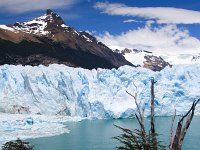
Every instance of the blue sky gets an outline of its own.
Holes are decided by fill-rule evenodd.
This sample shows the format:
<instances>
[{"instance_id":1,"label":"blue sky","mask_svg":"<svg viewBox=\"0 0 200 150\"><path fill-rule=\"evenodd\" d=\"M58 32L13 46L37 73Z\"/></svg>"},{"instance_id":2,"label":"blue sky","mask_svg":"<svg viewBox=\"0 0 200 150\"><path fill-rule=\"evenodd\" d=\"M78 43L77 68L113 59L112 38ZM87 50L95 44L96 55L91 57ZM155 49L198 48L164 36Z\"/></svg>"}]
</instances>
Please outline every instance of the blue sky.
<instances>
[{"instance_id":1,"label":"blue sky","mask_svg":"<svg viewBox=\"0 0 200 150\"><path fill-rule=\"evenodd\" d=\"M58 0L54 1L50 0L33 0L29 1L25 0L0 0L0 24L12 24L18 21L20 22L27 21L42 15L48 7L50 8L62 16L67 25L71 26L78 30L86 30L90 32L103 42L113 49L117 48L122 49L126 47L131 48L158 50L168 50L172 52L187 53L187 52L200 53L200 0L123 0L109 0L105 1L91 0Z\"/></svg>"}]
</instances>

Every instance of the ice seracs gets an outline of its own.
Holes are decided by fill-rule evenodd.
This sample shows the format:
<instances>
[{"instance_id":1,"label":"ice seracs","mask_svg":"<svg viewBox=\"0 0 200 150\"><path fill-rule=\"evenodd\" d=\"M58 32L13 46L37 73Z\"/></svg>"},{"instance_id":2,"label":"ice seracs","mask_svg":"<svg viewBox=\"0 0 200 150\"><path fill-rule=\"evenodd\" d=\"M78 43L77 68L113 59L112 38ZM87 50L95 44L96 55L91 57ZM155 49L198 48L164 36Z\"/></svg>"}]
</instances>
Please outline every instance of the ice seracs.
<instances>
[{"instance_id":1,"label":"ice seracs","mask_svg":"<svg viewBox=\"0 0 200 150\"><path fill-rule=\"evenodd\" d=\"M33 67L29 66L16 66L8 65L0 66L0 83L0 111L7 113L57 115L61 115L75 117L100 118L125 118L133 116L136 110L136 107L133 98L129 96L126 92L127 91L134 93L136 89L134 85L138 86L138 100L145 109L146 115L147 117L149 114L150 88L150 80L153 76L157 82L155 86L156 103L155 108L155 112L157 116L165 116L172 115L174 111L174 106L177 110L177 114L182 114L187 110L188 110L192 103L199 95L200 90L199 77L200 69L199 65L180 65L166 68L159 72L155 72L144 68L136 68L128 66L124 66L117 69L113 69L109 70L105 69L90 70L78 68L68 67L64 65L55 65L57 64L46 67L41 65ZM200 109L198 106L195 113L200 115Z\"/></svg>"}]
</instances>

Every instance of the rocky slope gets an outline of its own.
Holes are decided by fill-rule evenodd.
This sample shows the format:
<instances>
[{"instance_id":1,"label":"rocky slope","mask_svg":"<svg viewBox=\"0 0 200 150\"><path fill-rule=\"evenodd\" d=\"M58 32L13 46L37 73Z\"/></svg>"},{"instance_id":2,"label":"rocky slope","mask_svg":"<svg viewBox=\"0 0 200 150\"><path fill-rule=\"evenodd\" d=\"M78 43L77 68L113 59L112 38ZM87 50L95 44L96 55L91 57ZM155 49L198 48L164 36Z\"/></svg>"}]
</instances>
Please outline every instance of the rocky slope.
<instances>
[{"instance_id":1,"label":"rocky slope","mask_svg":"<svg viewBox=\"0 0 200 150\"><path fill-rule=\"evenodd\" d=\"M122 50L115 50L114 52L120 53L125 56L125 58L133 64L137 66L141 66L142 67L147 68L154 71L160 71L166 67L166 66L170 66L171 68L171 64L170 64L161 57L153 54L154 53L145 50L129 49L126 49Z\"/></svg>"},{"instance_id":2,"label":"rocky slope","mask_svg":"<svg viewBox=\"0 0 200 150\"><path fill-rule=\"evenodd\" d=\"M18 22L13 25L0 25L0 65L7 64L12 64L31 65L33 66L42 64L47 66L54 63L59 64L64 64L69 66L87 68L87 69L100 68L117 68L124 65L133 65L125 59L121 54L115 53L102 43L97 41L93 36L86 32L78 32L74 29L68 26L66 26L62 18L51 10L47 10L46 14L31 21L27 22L20 23Z\"/></svg>"}]
</instances>

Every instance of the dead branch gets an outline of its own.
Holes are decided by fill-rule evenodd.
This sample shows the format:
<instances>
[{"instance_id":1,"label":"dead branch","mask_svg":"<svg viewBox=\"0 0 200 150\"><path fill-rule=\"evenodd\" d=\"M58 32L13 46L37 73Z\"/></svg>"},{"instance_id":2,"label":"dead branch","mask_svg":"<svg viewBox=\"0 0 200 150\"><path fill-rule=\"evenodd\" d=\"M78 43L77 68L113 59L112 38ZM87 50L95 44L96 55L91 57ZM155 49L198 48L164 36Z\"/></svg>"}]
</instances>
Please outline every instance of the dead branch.
<instances>
[{"instance_id":1,"label":"dead branch","mask_svg":"<svg viewBox=\"0 0 200 150\"><path fill-rule=\"evenodd\" d=\"M174 135L173 130L174 123L176 116L176 110L175 108L174 114L172 118L172 123L170 131L170 140L169 149L173 148L172 147L173 141L173 133Z\"/></svg>"},{"instance_id":2,"label":"dead branch","mask_svg":"<svg viewBox=\"0 0 200 150\"><path fill-rule=\"evenodd\" d=\"M182 117L178 123L177 130L176 128L176 133L174 137L173 143L170 150L181 150L182 145L183 141L183 140L190 125L194 115L194 111L196 106L200 100L199 98L198 100L194 101L192 106L188 112ZM182 130L183 122L185 117L187 117L187 120Z\"/></svg>"},{"instance_id":3,"label":"dead branch","mask_svg":"<svg viewBox=\"0 0 200 150\"><path fill-rule=\"evenodd\" d=\"M155 124L155 117L154 108L155 110L154 105L155 94L154 91L154 84L156 83L153 77L151 80L151 132L152 136L153 140L152 138L153 141L154 149L157 150L157 141L156 137Z\"/></svg>"},{"instance_id":4,"label":"dead branch","mask_svg":"<svg viewBox=\"0 0 200 150\"><path fill-rule=\"evenodd\" d=\"M183 140L190 125L194 115L194 111L197 104L200 100L199 98L197 101L193 103L191 112L190 113L185 124L185 125L182 130L181 133L180 145L182 145Z\"/></svg>"},{"instance_id":5,"label":"dead branch","mask_svg":"<svg viewBox=\"0 0 200 150\"><path fill-rule=\"evenodd\" d=\"M127 91L126 90L127 94L128 94L133 97L138 111L140 120L144 125L144 118L143 113L137 101L137 93L134 94L136 95L133 95Z\"/></svg>"},{"instance_id":6,"label":"dead branch","mask_svg":"<svg viewBox=\"0 0 200 150\"><path fill-rule=\"evenodd\" d=\"M141 108L138 103L137 100L137 87L134 83L135 89L136 87L136 91L135 95L132 94L127 91L125 92L128 94L132 97L133 97L139 114L139 116L136 114L135 113L136 119L137 119L139 123L141 128L142 138L145 144L143 145L145 145L147 141L146 140L146 135L144 123L144 110L142 109ZM144 148L145 150L145 147Z\"/></svg>"}]
</instances>

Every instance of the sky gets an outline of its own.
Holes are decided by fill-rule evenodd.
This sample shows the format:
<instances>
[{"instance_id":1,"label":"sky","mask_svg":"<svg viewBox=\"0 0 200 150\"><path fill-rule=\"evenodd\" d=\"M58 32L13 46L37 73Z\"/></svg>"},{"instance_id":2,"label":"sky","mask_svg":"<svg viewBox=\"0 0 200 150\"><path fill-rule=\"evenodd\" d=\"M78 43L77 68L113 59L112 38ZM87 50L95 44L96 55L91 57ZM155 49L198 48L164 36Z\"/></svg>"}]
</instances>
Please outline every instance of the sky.
<instances>
[{"instance_id":1,"label":"sky","mask_svg":"<svg viewBox=\"0 0 200 150\"><path fill-rule=\"evenodd\" d=\"M107 1L99 0L30 0L32 1L24 0L0 0L0 24L12 24L16 22L22 22L31 20L44 14L46 9L50 8L62 17L67 25L71 26L79 31L87 31L94 35L96 38L104 43L112 49L122 49L127 48L153 51L160 52L186 54L196 54L200 53L200 0L105 0Z\"/></svg>"}]
</instances>

